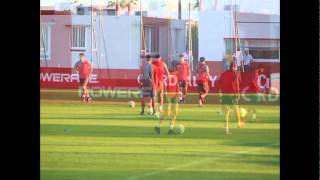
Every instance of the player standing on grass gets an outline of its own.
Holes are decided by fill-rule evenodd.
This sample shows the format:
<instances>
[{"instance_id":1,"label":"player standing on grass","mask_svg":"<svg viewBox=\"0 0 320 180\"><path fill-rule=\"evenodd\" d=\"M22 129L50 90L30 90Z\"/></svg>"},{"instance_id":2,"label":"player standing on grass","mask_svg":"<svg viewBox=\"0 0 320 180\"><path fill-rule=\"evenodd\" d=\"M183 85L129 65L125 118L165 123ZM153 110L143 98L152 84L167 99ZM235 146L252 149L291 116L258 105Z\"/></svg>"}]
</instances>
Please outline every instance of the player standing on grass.
<instances>
[{"instance_id":1,"label":"player standing on grass","mask_svg":"<svg viewBox=\"0 0 320 180\"><path fill-rule=\"evenodd\" d=\"M142 94L141 101L141 110L140 115L144 115L145 105L146 100L149 99L149 102L151 102L153 113L154 116L155 112L155 93L156 91L155 86L154 67L152 64L152 57L149 55L147 55L146 60L146 64L144 65L142 75L141 74L140 78L141 96Z\"/></svg>"},{"instance_id":2,"label":"player standing on grass","mask_svg":"<svg viewBox=\"0 0 320 180\"><path fill-rule=\"evenodd\" d=\"M238 83L239 79L237 71L237 67L233 62L230 66L230 69L222 73L219 80L219 84L218 87L220 92L219 94L221 99L222 109L224 113L225 117L225 124L226 134L231 134L230 130L229 129L229 116L232 108L233 110L234 108L235 115L238 121L238 127L240 128L244 126L244 120L240 115L238 104L239 97L238 92L239 94L238 87L239 89Z\"/></svg>"},{"instance_id":3,"label":"player standing on grass","mask_svg":"<svg viewBox=\"0 0 320 180\"><path fill-rule=\"evenodd\" d=\"M209 86L208 83L210 75L209 72L209 68L205 63L205 59L204 57L200 57L200 61L197 66L196 73L197 71L197 83L199 95L199 105L200 107L204 104L205 100L205 98L208 94L209 90Z\"/></svg>"},{"instance_id":4,"label":"player standing on grass","mask_svg":"<svg viewBox=\"0 0 320 180\"><path fill-rule=\"evenodd\" d=\"M257 121L256 116L257 110L256 112L256 107L258 104L260 100L260 88L258 84L258 79L259 75L263 73L264 71L264 67L261 63L259 66L250 72L250 85L249 89L251 89L253 94L253 95L250 96L249 100L252 107L250 110L252 113L252 121Z\"/></svg>"},{"instance_id":5,"label":"player standing on grass","mask_svg":"<svg viewBox=\"0 0 320 180\"><path fill-rule=\"evenodd\" d=\"M155 58L152 63L155 67L156 66L155 70L156 80L157 94L159 101L159 112L162 112L163 106L163 100L164 82L164 77L163 79L165 72L168 77L169 73L167 66L158 53L157 55L156 53Z\"/></svg>"},{"instance_id":6,"label":"player standing on grass","mask_svg":"<svg viewBox=\"0 0 320 180\"><path fill-rule=\"evenodd\" d=\"M179 90L179 94L181 94L180 101L181 102L185 103L186 102L185 98L186 99L187 92L189 81L191 81L191 72L190 65L186 62L184 57L182 53L180 56L180 62L177 66L177 74Z\"/></svg>"},{"instance_id":7,"label":"player standing on grass","mask_svg":"<svg viewBox=\"0 0 320 180\"><path fill-rule=\"evenodd\" d=\"M168 77L167 85L164 91L164 95L165 105L164 112L162 112L160 117L159 124L153 128L157 134L160 134L160 129L164 119L171 118L169 132L168 130L168 135L178 134L174 131L174 126L176 122L176 118L178 113L179 106L178 102L179 96L179 87L177 81L177 77L176 64L173 60L172 67L172 68Z\"/></svg>"},{"instance_id":8,"label":"player standing on grass","mask_svg":"<svg viewBox=\"0 0 320 180\"><path fill-rule=\"evenodd\" d=\"M82 101L85 102L90 102L92 99L89 94L87 84L88 86L89 79L93 71L93 68L91 63L87 60L86 59L84 54L82 53L80 53L79 58L80 56L80 60L76 63L74 67L75 71L79 74L79 78L80 84L82 91Z\"/></svg>"}]
</instances>

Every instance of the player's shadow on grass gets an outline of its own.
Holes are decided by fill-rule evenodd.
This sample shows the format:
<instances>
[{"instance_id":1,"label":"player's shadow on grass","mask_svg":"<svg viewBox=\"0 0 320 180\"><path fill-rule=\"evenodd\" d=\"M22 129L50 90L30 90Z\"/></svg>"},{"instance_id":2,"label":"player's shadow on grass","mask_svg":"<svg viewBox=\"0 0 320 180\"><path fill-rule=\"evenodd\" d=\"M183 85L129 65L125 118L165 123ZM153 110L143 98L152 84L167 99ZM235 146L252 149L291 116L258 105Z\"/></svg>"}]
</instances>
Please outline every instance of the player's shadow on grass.
<instances>
[{"instance_id":1,"label":"player's shadow on grass","mask_svg":"<svg viewBox=\"0 0 320 180\"><path fill-rule=\"evenodd\" d=\"M127 114L111 113L91 114L70 114L64 115L57 113L51 113L49 117L48 116L49 114L42 115L41 119L45 119L64 120L68 119L73 120L156 120L155 116L149 115L143 115L145 116L138 115L137 116L138 112L135 114ZM177 121L183 121L204 122L223 122L223 116L211 115L209 113L209 115L205 117L201 117L200 119L196 119L189 116L185 116L185 115L178 116ZM276 118L265 115L259 116L260 120L258 122L254 122L250 120L247 120L247 123L258 123L256 124L263 123L271 124L274 123L279 123L279 118ZM232 114L231 116L231 120L235 119Z\"/></svg>"},{"instance_id":2,"label":"player's shadow on grass","mask_svg":"<svg viewBox=\"0 0 320 180\"><path fill-rule=\"evenodd\" d=\"M89 114L70 114L66 115L56 114L51 114L49 118L45 115L42 116L41 119L62 120L155 120L155 117L148 115L143 116L137 115L128 114L128 115L113 113L104 114L93 114L95 115Z\"/></svg>"},{"instance_id":3,"label":"player's shadow on grass","mask_svg":"<svg viewBox=\"0 0 320 180\"><path fill-rule=\"evenodd\" d=\"M233 128L233 135L225 135L224 128L195 128L186 126L186 132L182 135L175 135L167 136L168 127L162 127L162 134L160 135L155 134L152 127L128 126L122 126L104 125L106 124L98 125L84 125L50 124L41 124L41 135L71 136L98 137L112 137L135 138L159 138L192 139L210 139L214 140L217 139L221 139L225 145L256 147L265 146L263 145L269 144L275 141L275 139L279 139L279 129L257 129L249 128L251 129L241 128L242 129Z\"/></svg>"},{"instance_id":4,"label":"player's shadow on grass","mask_svg":"<svg viewBox=\"0 0 320 180\"><path fill-rule=\"evenodd\" d=\"M67 169L63 170L41 170L41 179L68 179L70 176L70 179L90 179L101 180L126 179L130 179L130 177L139 177L136 179L167 179L200 180L210 180L214 179L221 180L256 180L261 179L270 180L279 179L279 173L275 170L277 172L271 173L265 173L256 171L252 171L248 172L241 170L241 167L233 167L227 171L220 171L215 168L203 170L181 170L161 171L161 169L155 169L157 170L149 169L138 170L132 169L122 169L121 172L118 170L71 170ZM144 176L145 174L149 174L154 171L159 172L148 176L148 175ZM208 167L211 167L211 163L209 165ZM216 166L219 167L219 165Z\"/></svg>"}]
</instances>

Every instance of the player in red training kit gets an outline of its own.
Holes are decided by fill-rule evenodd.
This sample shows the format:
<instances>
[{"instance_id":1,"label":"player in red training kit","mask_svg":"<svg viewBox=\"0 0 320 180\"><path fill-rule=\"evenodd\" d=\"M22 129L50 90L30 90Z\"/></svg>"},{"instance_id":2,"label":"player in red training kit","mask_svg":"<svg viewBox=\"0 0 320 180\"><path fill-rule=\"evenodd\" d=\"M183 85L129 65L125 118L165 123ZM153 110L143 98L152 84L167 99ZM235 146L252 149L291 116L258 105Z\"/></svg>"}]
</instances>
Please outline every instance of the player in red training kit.
<instances>
[{"instance_id":1,"label":"player in red training kit","mask_svg":"<svg viewBox=\"0 0 320 180\"><path fill-rule=\"evenodd\" d=\"M167 66L158 53L157 55L156 53L155 58L152 63L156 68L155 67L156 85L157 93L159 105L159 112L162 112L163 106L163 92L165 87L164 86L164 76L165 72L168 78L169 72Z\"/></svg>"},{"instance_id":2,"label":"player in red training kit","mask_svg":"<svg viewBox=\"0 0 320 180\"><path fill-rule=\"evenodd\" d=\"M85 59L85 55L82 53L80 53L80 60L75 64L74 68L79 75L80 87L81 85L82 93L82 98L83 102L89 102L92 100L89 94L87 84L88 86L89 79L93 71L93 69L92 65L89 61Z\"/></svg>"},{"instance_id":3,"label":"player in red training kit","mask_svg":"<svg viewBox=\"0 0 320 180\"><path fill-rule=\"evenodd\" d=\"M238 85L239 81L239 76L237 72L237 67L233 62L230 66L230 69L222 73L220 77L219 82L218 88L220 92L220 95L222 107L225 117L225 122L226 134L231 134L230 130L229 129L229 116L232 108L234 109L235 115L238 121L238 127L240 128L244 126L244 120L240 115L238 103L239 97L238 93L239 89Z\"/></svg>"},{"instance_id":4,"label":"player in red training kit","mask_svg":"<svg viewBox=\"0 0 320 180\"><path fill-rule=\"evenodd\" d=\"M167 85L165 89L164 90L164 99L165 103L164 107L164 111L161 113L159 123L158 125L154 127L155 132L160 135L160 130L163 120L169 118L171 119L170 123L170 127L168 133L168 135L173 135L178 133L174 131L174 127L176 122L176 118L178 113L179 105L178 101L179 97L179 86L178 86L176 66L177 63L173 62L172 64L172 68L169 75L168 76Z\"/></svg>"},{"instance_id":5,"label":"player in red training kit","mask_svg":"<svg viewBox=\"0 0 320 180\"><path fill-rule=\"evenodd\" d=\"M191 81L191 72L189 64L185 62L184 56L181 53L180 58L180 62L177 66L177 75L179 88L179 92L180 94L182 93L180 100L180 102L181 102L185 103L186 99L187 92L189 81Z\"/></svg>"},{"instance_id":6,"label":"player in red training kit","mask_svg":"<svg viewBox=\"0 0 320 180\"><path fill-rule=\"evenodd\" d=\"M259 66L250 72L250 83L249 88L253 94L248 97L250 98L248 98L252 107L250 110L252 113L252 121L257 121L256 116L257 111L255 106L257 106L260 100L260 88L258 84L258 79L259 75L263 73L264 71L264 66L260 64Z\"/></svg>"},{"instance_id":7,"label":"player in red training kit","mask_svg":"<svg viewBox=\"0 0 320 180\"><path fill-rule=\"evenodd\" d=\"M200 61L197 66L196 73L197 71L197 83L199 95L199 105L200 107L204 104L205 98L208 94L209 90L209 86L208 83L210 75L209 72L209 68L205 63L205 59L204 57L200 57Z\"/></svg>"}]
</instances>

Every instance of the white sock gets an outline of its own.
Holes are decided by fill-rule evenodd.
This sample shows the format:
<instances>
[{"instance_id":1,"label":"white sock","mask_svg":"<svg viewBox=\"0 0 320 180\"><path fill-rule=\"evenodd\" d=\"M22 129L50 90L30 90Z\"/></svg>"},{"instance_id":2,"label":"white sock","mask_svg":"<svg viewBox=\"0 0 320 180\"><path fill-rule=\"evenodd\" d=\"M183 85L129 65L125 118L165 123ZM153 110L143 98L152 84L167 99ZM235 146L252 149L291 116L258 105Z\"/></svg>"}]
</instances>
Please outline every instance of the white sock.
<instances>
[{"instance_id":1,"label":"white sock","mask_svg":"<svg viewBox=\"0 0 320 180\"><path fill-rule=\"evenodd\" d=\"M174 127L175 126L171 124L170 127L170 129L173 129Z\"/></svg>"},{"instance_id":2,"label":"white sock","mask_svg":"<svg viewBox=\"0 0 320 180\"><path fill-rule=\"evenodd\" d=\"M255 120L256 118L256 114L254 114L256 113L252 114L252 119Z\"/></svg>"}]
</instances>

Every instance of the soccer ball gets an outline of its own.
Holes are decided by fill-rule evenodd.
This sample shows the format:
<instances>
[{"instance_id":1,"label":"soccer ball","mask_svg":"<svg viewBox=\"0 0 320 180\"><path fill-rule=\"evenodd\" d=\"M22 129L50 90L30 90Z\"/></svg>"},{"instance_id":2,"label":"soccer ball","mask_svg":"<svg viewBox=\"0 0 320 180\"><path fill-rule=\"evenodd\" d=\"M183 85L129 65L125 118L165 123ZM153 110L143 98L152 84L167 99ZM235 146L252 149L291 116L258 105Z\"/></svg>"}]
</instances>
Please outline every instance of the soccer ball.
<instances>
[{"instance_id":1,"label":"soccer ball","mask_svg":"<svg viewBox=\"0 0 320 180\"><path fill-rule=\"evenodd\" d=\"M176 131L177 134L183 134L185 131L185 129L183 125L182 124L178 126L175 131Z\"/></svg>"},{"instance_id":2,"label":"soccer ball","mask_svg":"<svg viewBox=\"0 0 320 180\"><path fill-rule=\"evenodd\" d=\"M241 117L245 117L247 114L248 113L246 109L245 108L241 108L239 109L240 115Z\"/></svg>"},{"instance_id":3,"label":"soccer ball","mask_svg":"<svg viewBox=\"0 0 320 180\"><path fill-rule=\"evenodd\" d=\"M135 106L135 102L134 101L130 101L129 100L128 105L130 108L134 108Z\"/></svg>"}]
</instances>

